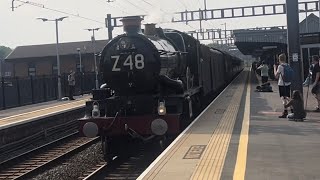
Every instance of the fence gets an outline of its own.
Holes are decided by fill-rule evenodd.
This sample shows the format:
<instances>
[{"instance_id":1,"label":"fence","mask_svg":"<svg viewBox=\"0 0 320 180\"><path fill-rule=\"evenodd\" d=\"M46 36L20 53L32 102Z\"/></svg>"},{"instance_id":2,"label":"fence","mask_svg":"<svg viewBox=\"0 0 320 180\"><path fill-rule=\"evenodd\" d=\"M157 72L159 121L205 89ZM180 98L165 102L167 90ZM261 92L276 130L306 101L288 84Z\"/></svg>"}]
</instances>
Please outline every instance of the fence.
<instances>
[{"instance_id":1,"label":"fence","mask_svg":"<svg viewBox=\"0 0 320 180\"><path fill-rule=\"evenodd\" d=\"M0 109L4 109L26 105L44 102L57 99L58 94L57 91L57 76L31 76L27 77L12 77L8 78L6 77L2 77L0 83ZM95 73L86 73L84 74L76 74L75 96L76 95L86 94L91 92L91 90L95 88ZM68 74L63 74L61 77L62 97L67 96L69 91L67 78ZM101 82L101 80L98 81Z\"/></svg>"}]
</instances>

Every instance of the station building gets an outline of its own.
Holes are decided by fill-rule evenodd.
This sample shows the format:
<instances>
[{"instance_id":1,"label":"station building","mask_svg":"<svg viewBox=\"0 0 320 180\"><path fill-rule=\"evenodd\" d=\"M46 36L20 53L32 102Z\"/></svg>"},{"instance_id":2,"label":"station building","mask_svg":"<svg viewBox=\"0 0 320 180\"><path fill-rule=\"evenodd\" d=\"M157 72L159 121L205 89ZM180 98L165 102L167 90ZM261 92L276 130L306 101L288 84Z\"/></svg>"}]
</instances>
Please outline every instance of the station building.
<instances>
[{"instance_id":1,"label":"station building","mask_svg":"<svg viewBox=\"0 0 320 180\"><path fill-rule=\"evenodd\" d=\"M6 66L7 64L9 70L8 74L12 77L40 76L45 75L57 75L57 64L56 43L53 44L32 45L26 46L18 46L9 54L5 60ZM72 70L78 72L80 71L80 58L81 56L82 72L95 72L94 53L93 45L92 41L82 41L80 42L59 43L59 53L61 70L61 74L68 73ZM95 40L95 50L96 54L102 51L108 40ZM99 67L99 58L97 58L97 67Z\"/></svg>"}]
</instances>

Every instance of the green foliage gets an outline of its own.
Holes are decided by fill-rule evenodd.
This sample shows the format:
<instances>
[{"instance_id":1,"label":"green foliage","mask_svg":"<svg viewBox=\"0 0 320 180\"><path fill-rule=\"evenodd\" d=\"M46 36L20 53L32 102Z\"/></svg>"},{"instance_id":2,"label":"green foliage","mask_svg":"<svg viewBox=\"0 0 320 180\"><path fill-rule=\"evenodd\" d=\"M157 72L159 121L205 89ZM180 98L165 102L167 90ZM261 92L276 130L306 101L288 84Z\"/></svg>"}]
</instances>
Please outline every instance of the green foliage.
<instances>
[{"instance_id":1,"label":"green foliage","mask_svg":"<svg viewBox=\"0 0 320 180\"><path fill-rule=\"evenodd\" d=\"M12 49L8 47L4 46L0 46L0 59L3 59L7 57L7 55L11 53Z\"/></svg>"}]
</instances>

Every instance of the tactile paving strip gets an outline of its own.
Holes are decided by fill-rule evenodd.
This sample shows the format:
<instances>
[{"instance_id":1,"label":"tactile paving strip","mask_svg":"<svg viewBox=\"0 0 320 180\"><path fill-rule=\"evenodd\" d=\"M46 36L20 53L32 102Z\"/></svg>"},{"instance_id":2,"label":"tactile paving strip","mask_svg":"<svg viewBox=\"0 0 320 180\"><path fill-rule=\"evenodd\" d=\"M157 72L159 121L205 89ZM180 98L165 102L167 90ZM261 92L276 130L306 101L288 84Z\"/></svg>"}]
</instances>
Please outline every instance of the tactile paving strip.
<instances>
[{"instance_id":1,"label":"tactile paving strip","mask_svg":"<svg viewBox=\"0 0 320 180\"><path fill-rule=\"evenodd\" d=\"M231 101L222 118L220 122L210 140L204 153L191 178L192 179L220 179L225 160L231 138L234 126L239 109L245 85L245 83L241 84L243 85L238 86L238 89L234 95Z\"/></svg>"}]
</instances>

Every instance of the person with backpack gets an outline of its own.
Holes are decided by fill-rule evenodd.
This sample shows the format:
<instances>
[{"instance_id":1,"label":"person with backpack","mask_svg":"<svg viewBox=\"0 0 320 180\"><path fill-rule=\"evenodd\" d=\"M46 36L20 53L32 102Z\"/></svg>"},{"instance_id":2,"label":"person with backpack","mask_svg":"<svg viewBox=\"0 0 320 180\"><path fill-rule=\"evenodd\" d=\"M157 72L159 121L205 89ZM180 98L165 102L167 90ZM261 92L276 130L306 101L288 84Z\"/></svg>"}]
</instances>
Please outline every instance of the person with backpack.
<instances>
[{"instance_id":1,"label":"person with backpack","mask_svg":"<svg viewBox=\"0 0 320 180\"><path fill-rule=\"evenodd\" d=\"M286 62L286 55L284 54L280 54L279 57L279 64L281 65L274 65L274 74L276 79L278 79L279 94L281 98L283 105L284 109L282 115L278 117L281 118L286 118L288 114L288 110L286 106L287 105L289 100L290 100L290 94L291 88L290 90L291 85L291 81L293 73L292 68Z\"/></svg>"}]
</instances>

